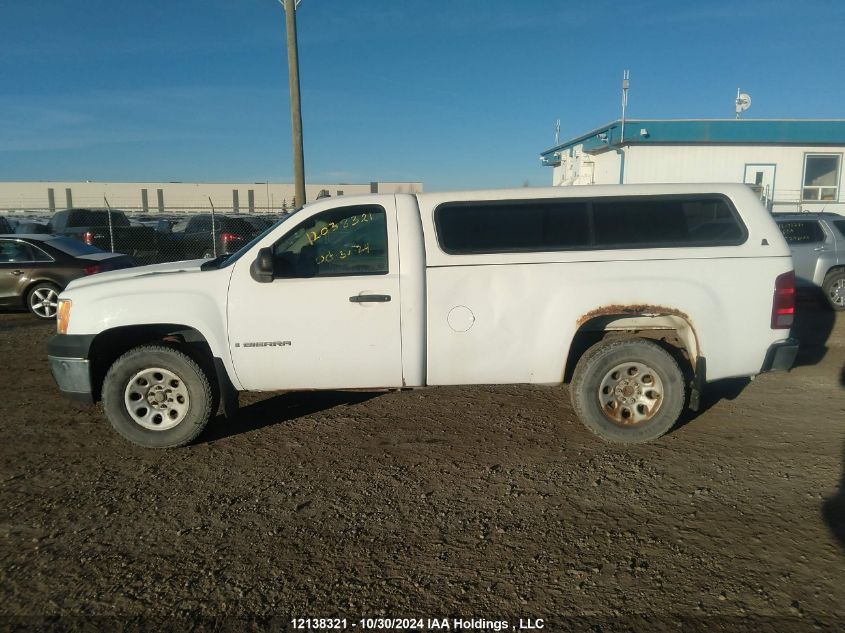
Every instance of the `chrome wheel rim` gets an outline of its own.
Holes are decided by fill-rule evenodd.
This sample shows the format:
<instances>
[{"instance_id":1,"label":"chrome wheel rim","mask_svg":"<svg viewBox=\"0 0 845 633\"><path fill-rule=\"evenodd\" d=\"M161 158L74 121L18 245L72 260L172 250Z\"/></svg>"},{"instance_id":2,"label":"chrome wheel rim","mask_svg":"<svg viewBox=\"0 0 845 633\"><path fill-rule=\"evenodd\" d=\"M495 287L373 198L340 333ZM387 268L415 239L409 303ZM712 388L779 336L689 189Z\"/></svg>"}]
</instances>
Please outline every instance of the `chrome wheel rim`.
<instances>
[{"instance_id":1,"label":"chrome wheel rim","mask_svg":"<svg viewBox=\"0 0 845 633\"><path fill-rule=\"evenodd\" d=\"M845 307L845 279L839 279L831 285L828 294L830 300L835 306Z\"/></svg>"},{"instance_id":2,"label":"chrome wheel rim","mask_svg":"<svg viewBox=\"0 0 845 633\"><path fill-rule=\"evenodd\" d=\"M656 415L664 398L664 388L660 378L653 368L639 362L627 362L618 365L609 370L600 383L597 395L601 409L606 418L615 424L627 427L641 424L650 420Z\"/></svg>"},{"instance_id":3,"label":"chrome wheel rim","mask_svg":"<svg viewBox=\"0 0 845 633\"><path fill-rule=\"evenodd\" d=\"M58 293L53 288L43 287L35 290L30 297L30 309L37 315L44 318L52 318L56 316L58 297Z\"/></svg>"},{"instance_id":4,"label":"chrome wheel rim","mask_svg":"<svg viewBox=\"0 0 845 633\"><path fill-rule=\"evenodd\" d=\"M182 379L170 370L159 368L149 368L136 373L127 384L124 397L126 409L132 419L143 428L155 431L165 431L178 425L188 413L190 402L188 391Z\"/></svg>"}]
</instances>

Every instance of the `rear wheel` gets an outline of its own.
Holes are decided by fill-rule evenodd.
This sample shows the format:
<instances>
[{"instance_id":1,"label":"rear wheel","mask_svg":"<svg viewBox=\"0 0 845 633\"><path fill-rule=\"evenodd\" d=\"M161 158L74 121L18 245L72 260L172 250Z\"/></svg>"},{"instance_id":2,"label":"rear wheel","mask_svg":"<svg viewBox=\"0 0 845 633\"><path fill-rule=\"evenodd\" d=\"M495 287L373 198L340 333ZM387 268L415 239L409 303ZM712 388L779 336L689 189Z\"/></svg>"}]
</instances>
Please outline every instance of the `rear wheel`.
<instances>
[{"instance_id":1,"label":"rear wheel","mask_svg":"<svg viewBox=\"0 0 845 633\"><path fill-rule=\"evenodd\" d=\"M27 295L27 306L31 313L41 319L47 320L56 318L58 302L58 297L60 290L55 284L45 282L37 284L30 289Z\"/></svg>"},{"instance_id":2,"label":"rear wheel","mask_svg":"<svg viewBox=\"0 0 845 633\"><path fill-rule=\"evenodd\" d=\"M826 298L832 309L838 311L845 310L845 271L837 271L828 274L823 283L822 287Z\"/></svg>"},{"instance_id":3,"label":"rear wheel","mask_svg":"<svg viewBox=\"0 0 845 633\"><path fill-rule=\"evenodd\" d=\"M576 366L570 388L573 405L579 418L592 432L606 440L625 444L646 442L657 438L669 431L679 418L686 400L686 387L683 373L674 358L658 344L650 340L639 338L599 342L585 352Z\"/></svg>"},{"instance_id":4,"label":"rear wheel","mask_svg":"<svg viewBox=\"0 0 845 633\"><path fill-rule=\"evenodd\" d=\"M177 349L159 345L137 347L124 354L111 366L104 380L102 394L104 410L114 429L125 438L141 447L160 448L181 446L190 443L199 435L215 411L216 398L209 375L191 358Z\"/></svg>"}]
</instances>

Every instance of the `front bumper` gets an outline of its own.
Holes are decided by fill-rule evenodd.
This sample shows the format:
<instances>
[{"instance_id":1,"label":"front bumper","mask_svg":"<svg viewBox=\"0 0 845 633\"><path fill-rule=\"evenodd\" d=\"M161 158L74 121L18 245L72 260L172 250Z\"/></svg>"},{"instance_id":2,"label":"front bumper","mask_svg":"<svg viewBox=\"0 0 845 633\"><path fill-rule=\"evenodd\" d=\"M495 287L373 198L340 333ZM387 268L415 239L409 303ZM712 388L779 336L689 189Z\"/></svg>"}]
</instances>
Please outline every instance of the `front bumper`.
<instances>
[{"instance_id":1,"label":"front bumper","mask_svg":"<svg viewBox=\"0 0 845 633\"><path fill-rule=\"evenodd\" d=\"M768 351L760 373L771 371L779 371L792 369L799 347L799 341L791 338L784 341L771 345Z\"/></svg>"},{"instance_id":2,"label":"front bumper","mask_svg":"<svg viewBox=\"0 0 845 633\"><path fill-rule=\"evenodd\" d=\"M75 401L89 404L93 402L90 368L88 353L93 336L65 335L55 335L48 343L48 360L53 378L63 395Z\"/></svg>"}]
</instances>

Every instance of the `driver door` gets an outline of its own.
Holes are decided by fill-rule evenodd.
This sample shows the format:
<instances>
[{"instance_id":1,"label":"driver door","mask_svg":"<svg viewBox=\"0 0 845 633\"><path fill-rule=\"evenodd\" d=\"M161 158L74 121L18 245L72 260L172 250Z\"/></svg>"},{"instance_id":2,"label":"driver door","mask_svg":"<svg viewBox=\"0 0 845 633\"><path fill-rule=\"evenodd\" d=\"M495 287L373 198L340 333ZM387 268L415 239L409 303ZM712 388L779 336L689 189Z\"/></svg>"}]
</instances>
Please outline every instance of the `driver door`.
<instances>
[{"instance_id":1,"label":"driver door","mask_svg":"<svg viewBox=\"0 0 845 633\"><path fill-rule=\"evenodd\" d=\"M303 219L273 243L274 280L263 284L253 279L250 272L253 256L237 261L229 289L228 308L230 351L237 375L245 390L261 390L400 387L402 383L399 275L395 202L393 196L383 196L377 204L343 206L317 212Z\"/></svg>"}]
</instances>

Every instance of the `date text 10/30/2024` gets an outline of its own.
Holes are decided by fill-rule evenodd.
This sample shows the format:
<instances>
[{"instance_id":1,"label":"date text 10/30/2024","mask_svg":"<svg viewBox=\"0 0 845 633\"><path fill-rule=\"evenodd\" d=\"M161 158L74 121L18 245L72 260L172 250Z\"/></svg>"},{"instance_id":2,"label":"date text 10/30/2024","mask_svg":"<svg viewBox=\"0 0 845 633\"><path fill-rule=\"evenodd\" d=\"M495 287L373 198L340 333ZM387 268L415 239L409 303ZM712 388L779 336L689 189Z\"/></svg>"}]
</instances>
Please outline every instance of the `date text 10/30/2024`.
<instances>
[{"instance_id":1,"label":"date text 10/30/2024","mask_svg":"<svg viewBox=\"0 0 845 633\"><path fill-rule=\"evenodd\" d=\"M294 630L311 631L326 631L350 629L389 631L415 631L428 630L451 631L503 631L508 630L537 631L545 628L544 619L522 618L514 622L506 620L491 620L480 618L393 618L379 617L377 618L361 618L357 620L350 620L346 618L292 618L291 623Z\"/></svg>"}]
</instances>

